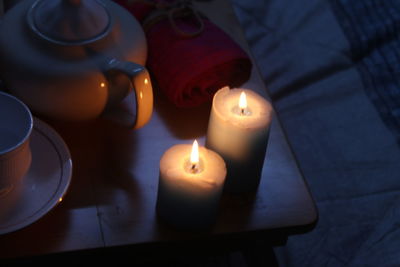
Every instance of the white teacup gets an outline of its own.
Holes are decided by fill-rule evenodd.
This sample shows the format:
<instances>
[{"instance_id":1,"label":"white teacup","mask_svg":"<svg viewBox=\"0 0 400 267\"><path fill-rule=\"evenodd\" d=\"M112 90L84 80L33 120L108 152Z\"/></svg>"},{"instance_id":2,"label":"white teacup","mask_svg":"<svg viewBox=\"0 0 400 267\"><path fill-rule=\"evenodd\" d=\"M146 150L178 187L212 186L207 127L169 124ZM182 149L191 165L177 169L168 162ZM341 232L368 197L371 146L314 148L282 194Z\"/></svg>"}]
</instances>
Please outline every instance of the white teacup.
<instances>
[{"instance_id":1,"label":"white teacup","mask_svg":"<svg viewBox=\"0 0 400 267\"><path fill-rule=\"evenodd\" d=\"M8 194L13 191L17 191L21 184L24 177L28 171L31 163L31 152L29 143L30 137L33 127L33 120L31 112L25 104L15 97L4 92L0 92L0 198Z\"/></svg>"}]
</instances>

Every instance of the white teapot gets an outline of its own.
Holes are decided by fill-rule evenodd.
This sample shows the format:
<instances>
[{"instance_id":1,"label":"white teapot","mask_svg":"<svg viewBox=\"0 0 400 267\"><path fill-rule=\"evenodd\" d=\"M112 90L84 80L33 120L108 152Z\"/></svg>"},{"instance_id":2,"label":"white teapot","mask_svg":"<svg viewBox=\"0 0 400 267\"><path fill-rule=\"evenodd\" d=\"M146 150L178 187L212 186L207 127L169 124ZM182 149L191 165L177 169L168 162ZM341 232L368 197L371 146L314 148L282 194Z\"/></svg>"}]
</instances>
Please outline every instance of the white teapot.
<instances>
[{"instance_id":1,"label":"white teapot","mask_svg":"<svg viewBox=\"0 0 400 267\"><path fill-rule=\"evenodd\" d=\"M0 77L11 92L27 104L34 113L55 119L66 120L85 120L108 114L126 125L136 128L143 126L151 117L153 102L152 86L149 74L144 66L147 54L147 46L144 33L140 25L133 16L117 4L108 0L25 0L16 5L7 12L0 24ZM134 113L121 115L124 111L115 110L126 97L132 94L136 97L130 97Z\"/></svg>"}]
</instances>

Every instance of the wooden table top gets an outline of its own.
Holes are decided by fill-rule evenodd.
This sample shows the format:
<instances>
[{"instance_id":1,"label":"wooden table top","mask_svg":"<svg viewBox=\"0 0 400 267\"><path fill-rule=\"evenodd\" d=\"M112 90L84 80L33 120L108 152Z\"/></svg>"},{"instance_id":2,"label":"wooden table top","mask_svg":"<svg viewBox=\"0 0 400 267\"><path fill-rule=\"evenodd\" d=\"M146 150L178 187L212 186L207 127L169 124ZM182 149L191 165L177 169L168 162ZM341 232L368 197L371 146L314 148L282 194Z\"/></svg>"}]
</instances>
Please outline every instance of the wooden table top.
<instances>
[{"instance_id":1,"label":"wooden table top","mask_svg":"<svg viewBox=\"0 0 400 267\"><path fill-rule=\"evenodd\" d=\"M71 123L49 122L64 139L70 150L73 162L73 174L70 188L63 201L53 210L35 223L21 230L0 236L0 258L5 258L46 254L125 245L187 240L201 236L215 236L227 234L243 233L308 225L317 220L317 212L313 201L288 144L278 119L274 116L260 185L256 194L236 196L224 195L217 223L210 231L201 233L183 232L170 228L157 220L155 210L159 170L159 160L164 151L175 144L190 143L196 138L202 146L206 132L210 108L209 104L183 112L175 108L155 92L155 109L152 119L144 128L134 131L122 128L101 120L97 120L84 123ZM216 0L209 2L196 2L198 7L248 51L246 42L231 5L228 0ZM266 89L254 63L253 72L250 81L241 87L252 89L268 98Z\"/></svg>"}]
</instances>

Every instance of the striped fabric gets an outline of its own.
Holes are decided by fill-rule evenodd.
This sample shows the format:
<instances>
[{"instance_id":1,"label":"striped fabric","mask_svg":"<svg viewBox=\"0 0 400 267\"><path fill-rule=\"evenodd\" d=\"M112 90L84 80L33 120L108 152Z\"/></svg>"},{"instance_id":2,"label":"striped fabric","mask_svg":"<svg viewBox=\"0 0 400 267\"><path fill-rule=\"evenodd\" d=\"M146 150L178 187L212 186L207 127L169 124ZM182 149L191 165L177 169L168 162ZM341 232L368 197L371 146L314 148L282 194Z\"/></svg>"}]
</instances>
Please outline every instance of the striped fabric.
<instances>
[{"instance_id":1,"label":"striped fabric","mask_svg":"<svg viewBox=\"0 0 400 267\"><path fill-rule=\"evenodd\" d=\"M366 92L378 110L383 120L396 136L398 143L400 143L400 1L396 0L331 0L332 7L350 43L352 51L352 57L356 63L363 80Z\"/></svg>"}]
</instances>

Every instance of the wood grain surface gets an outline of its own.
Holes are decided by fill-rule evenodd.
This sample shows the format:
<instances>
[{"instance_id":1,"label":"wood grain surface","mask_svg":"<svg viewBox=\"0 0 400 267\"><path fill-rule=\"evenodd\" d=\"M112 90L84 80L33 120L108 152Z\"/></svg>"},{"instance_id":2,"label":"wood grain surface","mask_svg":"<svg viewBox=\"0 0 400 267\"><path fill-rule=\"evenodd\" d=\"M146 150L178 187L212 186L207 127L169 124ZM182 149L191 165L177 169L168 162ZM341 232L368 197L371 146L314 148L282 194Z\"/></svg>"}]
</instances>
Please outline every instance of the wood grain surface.
<instances>
[{"instance_id":1,"label":"wood grain surface","mask_svg":"<svg viewBox=\"0 0 400 267\"><path fill-rule=\"evenodd\" d=\"M157 219L155 208L159 170L159 160L164 151L175 144L191 143L195 137L203 146L210 109L210 103L197 108L183 110L173 107L156 89L155 94L155 109L151 121L143 128L135 131L122 128L111 123L100 119L83 123L66 123L46 120L64 139L70 149L74 166L71 187L63 202L52 211L34 224L16 232L0 236L0 258L5 258L34 255L127 245L135 245L182 240L190 240L203 237L231 235L312 224L318 216L311 196L301 174L276 116L273 119L261 183L257 192L245 195L224 195L217 223L213 228L203 232L183 232L172 228ZM217 0L205 2L196 2L197 6L244 48L248 51L247 44L230 3L228 0ZM255 61L251 80L242 87L253 89L268 99L267 91L258 73Z\"/></svg>"}]
</instances>

